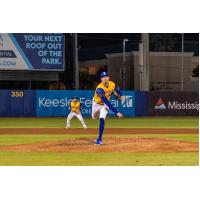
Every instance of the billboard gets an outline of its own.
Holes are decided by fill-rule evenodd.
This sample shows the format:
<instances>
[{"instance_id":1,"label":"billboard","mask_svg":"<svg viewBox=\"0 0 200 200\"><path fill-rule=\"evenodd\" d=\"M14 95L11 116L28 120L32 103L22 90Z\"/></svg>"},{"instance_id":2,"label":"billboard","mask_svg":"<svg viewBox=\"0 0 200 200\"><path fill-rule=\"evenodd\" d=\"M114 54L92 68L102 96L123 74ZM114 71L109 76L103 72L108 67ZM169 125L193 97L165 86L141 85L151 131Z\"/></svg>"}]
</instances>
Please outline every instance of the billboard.
<instances>
[{"instance_id":1,"label":"billboard","mask_svg":"<svg viewBox=\"0 0 200 200\"><path fill-rule=\"evenodd\" d=\"M179 116L195 116L199 115L199 96L197 92L149 92L148 95L148 111L149 115L158 116L174 116L172 115Z\"/></svg>"},{"instance_id":2,"label":"billboard","mask_svg":"<svg viewBox=\"0 0 200 200\"><path fill-rule=\"evenodd\" d=\"M60 71L64 70L64 35L59 33L0 33L0 70L47 70Z\"/></svg>"},{"instance_id":3,"label":"billboard","mask_svg":"<svg viewBox=\"0 0 200 200\"><path fill-rule=\"evenodd\" d=\"M92 112L92 99L94 94L94 90L73 90L63 91L53 90L49 91L43 90L38 90L37 92L36 107L36 115L45 117L50 116L67 116L69 113L69 102L72 100L73 96L77 96L79 99L81 103L82 107L82 111L83 116L90 117ZM135 114L135 96L134 92L126 91L123 94L122 102L117 101L117 100L112 97L111 100L112 105L115 107L125 115L123 116L134 116ZM110 111L109 112L109 116L115 116L115 114Z\"/></svg>"}]
</instances>

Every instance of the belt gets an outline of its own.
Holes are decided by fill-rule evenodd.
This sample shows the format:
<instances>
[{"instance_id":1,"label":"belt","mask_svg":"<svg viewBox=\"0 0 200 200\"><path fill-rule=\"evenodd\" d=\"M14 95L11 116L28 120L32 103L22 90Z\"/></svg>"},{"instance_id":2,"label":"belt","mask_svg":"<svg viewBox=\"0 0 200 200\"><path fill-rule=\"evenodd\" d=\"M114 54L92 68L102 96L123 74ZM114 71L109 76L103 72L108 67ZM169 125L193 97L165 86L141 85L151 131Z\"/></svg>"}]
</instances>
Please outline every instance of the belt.
<instances>
[{"instance_id":1,"label":"belt","mask_svg":"<svg viewBox=\"0 0 200 200\"><path fill-rule=\"evenodd\" d=\"M96 104L103 105L105 104L103 102L103 104L95 102L94 98L93 100Z\"/></svg>"}]
</instances>

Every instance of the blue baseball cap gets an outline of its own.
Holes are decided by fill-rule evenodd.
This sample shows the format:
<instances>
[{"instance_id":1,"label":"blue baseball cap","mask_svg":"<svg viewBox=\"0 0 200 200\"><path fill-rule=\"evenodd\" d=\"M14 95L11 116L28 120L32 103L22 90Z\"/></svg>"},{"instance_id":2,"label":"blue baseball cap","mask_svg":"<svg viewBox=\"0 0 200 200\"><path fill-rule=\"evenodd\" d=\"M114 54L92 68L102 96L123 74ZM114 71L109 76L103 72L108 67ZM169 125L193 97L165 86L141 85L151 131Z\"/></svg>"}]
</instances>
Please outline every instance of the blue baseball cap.
<instances>
[{"instance_id":1,"label":"blue baseball cap","mask_svg":"<svg viewBox=\"0 0 200 200\"><path fill-rule=\"evenodd\" d=\"M100 77L102 78L106 76L110 76L108 74L108 72L104 72L106 71L102 72L101 71Z\"/></svg>"}]
</instances>

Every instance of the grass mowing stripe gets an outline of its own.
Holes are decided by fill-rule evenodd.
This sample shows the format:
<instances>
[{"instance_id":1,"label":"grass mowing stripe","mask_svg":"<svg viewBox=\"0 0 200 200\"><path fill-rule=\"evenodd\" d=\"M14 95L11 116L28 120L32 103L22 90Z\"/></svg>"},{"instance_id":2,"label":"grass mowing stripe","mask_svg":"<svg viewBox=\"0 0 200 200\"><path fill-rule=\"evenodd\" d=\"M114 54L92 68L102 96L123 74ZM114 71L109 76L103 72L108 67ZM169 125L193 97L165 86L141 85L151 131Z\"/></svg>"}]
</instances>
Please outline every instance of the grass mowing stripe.
<instances>
[{"instance_id":1,"label":"grass mowing stripe","mask_svg":"<svg viewBox=\"0 0 200 200\"><path fill-rule=\"evenodd\" d=\"M32 153L6 152L0 152L0 165L7 166L67 166L169 166L197 166L199 163L199 157L198 152L176 153L42 153L30 152Z\"/></svg>"},{"instance_id":2,"label":"grass mowing stripe","mask_svg":"<svg viewBox=\"0 0 200 200\"><path fill-rule=\"evenodd\" d=\"M107 118L106 121L106 127L125 128L164 128L162 127L169 128L198 128L198 117L143 117L134 117L132 118L125 118L118 120L120 119L114 118ZM56 127L60 128L65 127L66 122L66 118L0 118L0 128L19 127L17 128L23 127L21 128L36 127L40 128L44 127L48 128L49 127ZM97 128L99 124L99 120L93 120L90 118L85 118L86 123L88 127L93 128ZM82 127L80 123L77 119L73 119L71 122L71 126L75 128L80 128Z\"/></svg>"},{"instance_id":3,"label":"grass mowing stripe","mask_svg":"<svg viewBox=\"0 0 200 200\"><path fill-rule=\"evenodd\" d=\"M96 135L82 135L77 134L73 135L68 134L66 135L0 135L0 145L7 145L24 144L38 142L52 141L56 141L70 139L83 138L89 138L94 137L94 139Z\"/></svg>"},{"instance_id":4,"label":"grass mowing stripe","mask_svg":"<svg viewBox=\"0 0 200 200\"><path fill-rule=\"evenodd\" d=\"M80 134L69 134L65 135L0 135L0 145L9 145L22 144L38 142L53 141L64 140L69 139L84 138L88 138L95 139L97 135L95 134L88 135ZM194 134L123 134L112 134L110 135L104 135L104 139L106 139L108 137L130 138L167 138L176 139L180 141L184 141L197 142L199 141L199 136Z\"/></svg>"}]
</instances>

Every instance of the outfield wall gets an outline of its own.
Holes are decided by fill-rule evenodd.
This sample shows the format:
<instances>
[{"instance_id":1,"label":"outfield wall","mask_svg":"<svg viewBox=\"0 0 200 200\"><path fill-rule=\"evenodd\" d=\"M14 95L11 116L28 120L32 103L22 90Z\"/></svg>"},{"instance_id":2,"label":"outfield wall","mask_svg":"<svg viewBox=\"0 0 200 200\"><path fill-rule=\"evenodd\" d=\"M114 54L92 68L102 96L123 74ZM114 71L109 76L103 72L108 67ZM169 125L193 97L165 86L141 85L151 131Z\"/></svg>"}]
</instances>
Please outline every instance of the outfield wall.
<instances>
[{"instance_id":1,"label":"outfield wall","mask_svg":"<svg viewBox=\"0 0 200 200\"><path fill-rule=\"evenodd\" d=\"M148 115L153 116L198 116L199 114L199 93L197 92L149 92L147 101L148 103Z\"/></svg>"},{"instance_id":2,"label":"outfield wall","mask_svg":"<svg viewBox=\"0 0 200 200\"><path fill-rule=\"evenodd\" d=\"M0 116L3 117L15 117L20 116L18 117L29 116L36 116L36 91L26 90L0 90Z\"/></svg>"},{"instance_id":3,"label":"outfield wall","mask_svg":"<svg viewBox=\"0 0 200 200\"><path fill-rule=\"evenodd\" d=\"M92 108L92 100L94 93L94 91L90 90L87 91L83 90L76 90L60 91L56 90L52 91L48 90L39 90L37 91L36 92L36 115L39 116L64 116L68 115L69 111L69 103L72 99L73 96L77 96L79 99L81 103L82 107L82 114L87 117L91 116ZM135 92L129 91L125 91L123 92L124 96L122 103L120 103L116 100L113 98L111 99L112 103L112 105L118 109L119 111L124 112L125 116L135 116L135 107L134 102L135 96ZM114 115L112 112L108 113L112 116Z\"/></svg>"},{"instance_id":4,"label":"outfield wall","mask_svg":"<svg viewBox=\"0 0 200 200\"><path fill-rule=\"evenodd\" d=\"M69 111L69 103L74 95L78 96L81 102L82 106L82 112L83 116L87 117L91 116L92 106L92 100L94 92L93 90L33 90L0 90L0 117L21 117L25 116L34 117L64 117L68 115ZM123 97L122 102L118 102L114 97L111 98L111 102L113 106L123 113L125 117L142 116L185 116L189 115L194 116L198 116L199 112L199 96L197 92L147 92L127 91L123 91ZM108 115L115 116L111 111Z\"/></svg>"}]
</instances>

